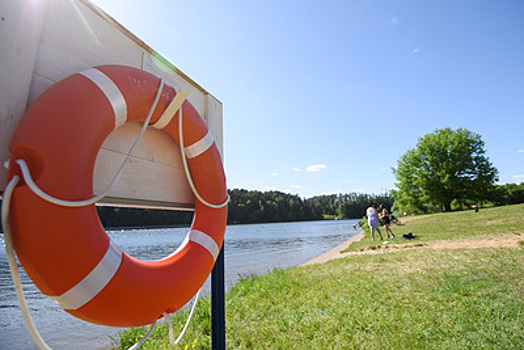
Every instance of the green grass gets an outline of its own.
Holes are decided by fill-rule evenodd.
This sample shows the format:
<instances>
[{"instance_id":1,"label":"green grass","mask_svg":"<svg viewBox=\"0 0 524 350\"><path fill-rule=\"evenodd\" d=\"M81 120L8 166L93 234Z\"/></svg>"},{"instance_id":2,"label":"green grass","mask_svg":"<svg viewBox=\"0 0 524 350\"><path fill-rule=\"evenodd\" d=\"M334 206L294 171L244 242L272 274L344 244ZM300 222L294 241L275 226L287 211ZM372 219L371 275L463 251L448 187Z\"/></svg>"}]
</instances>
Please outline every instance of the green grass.
<instances>
[{"instance_id":1,"label":"green grass","mask_svg":"<svg viewBox=\"0 0 524 350\"><path fill-rule=\"evenodd\" d=\"M321 264L274 271L264 276L245 279L238 283L226 296L226 324L228 348L271 349L524 349L524 246L518 248L432 249L398 249L386 254L357 255ZM481 211L477 217L469 218L474 212L439 214L414 218L406 222L405 228L420 236L420 241L486 238L518 233L524 209L522 205ZM179 349L210 349L210 330L209 299L204 299L197 308L197 313ZM160 326L142 348L147 349L169 349L167 326ZM128 348L146 332L140 328L129 330L121 337L119 348ZM179 312L176 316L175 327L180 330L187 315ZM479 228L478 217L484 222L485 230ZM447 232L443 222L448 223L451 233Z\"/></svg>"},{"instance_id":2,"label":"green grass","mask_svg":"<svg viewBox=\"0 0 524 350\"><path fill-rule=\"evenodd\" d=\"M473 210L465 211L433 214L401 218L401 225L392 225L391 228L397 239L387 241L396 244L423 244L435 241L460 241L484 239L498 237L502 235L519 234L524 233L524 225L522 221L524 217L524 204L481 209L476 214ZM371 241L369 229L365 228L365 238L358 242L354 242L346 251L360 251L374 249L386 248L380 240L378 234L375 234L375 242ZM413 241L402 240L402 234L411 232L418 238ZM386 238L385 230L382 226L380 229L384 238Z\"/></svg>"}]
</instances>

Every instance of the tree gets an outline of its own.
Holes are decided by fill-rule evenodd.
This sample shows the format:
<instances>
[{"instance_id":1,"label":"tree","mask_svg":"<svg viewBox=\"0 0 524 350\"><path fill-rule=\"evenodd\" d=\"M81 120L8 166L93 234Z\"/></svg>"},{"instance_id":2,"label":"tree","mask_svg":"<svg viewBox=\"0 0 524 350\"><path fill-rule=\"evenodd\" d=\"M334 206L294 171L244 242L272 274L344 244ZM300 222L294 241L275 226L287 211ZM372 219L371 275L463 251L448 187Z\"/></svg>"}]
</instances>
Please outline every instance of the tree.
<instances>
[{"instance_id":1,"label":"tree","mask_svg":"<svg viewBox=\"0 0 524 350\"><path fill-rule=\"evenodd\" d=\"M487 193L497 179L498 172L485 155L484 144L480 135L462 128L455 131L450 128L436 130L432 133L420 138L415 149L408 150L399 160L397 168L393 170L398 182L396 183L398 190L393 194L397 207L417 211L427 212L432 205L439 205L446 211L451 210L451 204L454 200L459 203L464 203L468 201L479 202L487 199Z\"/></svg>"},{"instance_id":2,"label":"tree","mask_svg":"<svg viewBox=\"0 0 524 350\"><path fill-rule=\"evenodd\" d=\"M524 203L524 182L520 183L521 184L510 183L502 185L497 185L493 186L490 195L490 200L496 205L503 205Z\"/></svg>"}]
</instances>

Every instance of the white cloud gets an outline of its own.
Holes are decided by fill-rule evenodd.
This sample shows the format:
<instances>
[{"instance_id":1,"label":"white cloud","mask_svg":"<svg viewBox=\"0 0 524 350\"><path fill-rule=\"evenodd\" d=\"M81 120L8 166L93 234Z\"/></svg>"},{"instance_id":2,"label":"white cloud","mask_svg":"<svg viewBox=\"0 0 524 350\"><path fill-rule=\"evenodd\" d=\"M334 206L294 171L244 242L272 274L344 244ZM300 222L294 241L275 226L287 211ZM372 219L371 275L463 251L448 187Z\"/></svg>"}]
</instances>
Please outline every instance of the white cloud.
<instances>
[{"instance_id":1,"label":"white cloud","mask_svg":"<svg viewBox=\"0 0 524 350\"><path fill-rule=\"evenodd\" d=\"M274 176L278 176L278 173L276 172L274 172L270 175Z\"/></svg>"},{"instance_id":2,"label":"white cloud","mask_svg":"<svg viewBox=\"0 0 524 350\"><path fill-rule=\"evenodd\" d=\"M524 153L524 149L521 149L516 152L518 153Z\"/></svg>"},{"instance_id":3,"label":"white cloud","mask_svg":"<svg viewBox=\"0 0 524 350\"><path fill-rule=\"evenodd\" d=\"M302 189L302 186L300 185L292 185L290 186L293 190L297 190Z\"/></svg>"},{"instance_id":4,"label":"white cloud","mask_svg":"<svg viewBox=\"0 0 524 350\"><path fill-rule=\"evenodd\" d=\"M328 167L324 164L317 164L315 165L307 166L306 171L311 172L319 172L327 168Z\"/></svg>"},{"instance_id":5,"label":"white cloud","mask_svg":"<svg viewBox=\"0 0 524 350\"><path fill-rule=\"evenodd\" d=\"M524 174L520 174L518 175L512 176L511 178L515 180L522 181L524 181Z\"/></svg>"},{"instance_id":6,"label":"white cloud","mask_svg":"<svg viewBox=\"0 0 524 350\"><path fill-rule=\"evenodd\" d=\"M399 21L397 17L393 17L391 20L392 23L395 24L399 24Z\"/></svg>"},{"instance_id":7,"label":"white cloud","mask_svg":"<svg viewBox=\"0 0 524 350\"><path fill-rule=\"evenodd\" d=\"M413 53L415 54L419 52L420 51L419 48L415 48L414 50L413 48Z\"/></svg>"},{"instance_id":8,"label":"white cloud","mask_svg":"<svg viewBox=\"0 0 524 350\"><path fill-rule=\"evenodd\" d=\"M302 169L295 167L291 169L294 171L299 172L303 171L302 170Z\"/></svg>"}]
</instances>

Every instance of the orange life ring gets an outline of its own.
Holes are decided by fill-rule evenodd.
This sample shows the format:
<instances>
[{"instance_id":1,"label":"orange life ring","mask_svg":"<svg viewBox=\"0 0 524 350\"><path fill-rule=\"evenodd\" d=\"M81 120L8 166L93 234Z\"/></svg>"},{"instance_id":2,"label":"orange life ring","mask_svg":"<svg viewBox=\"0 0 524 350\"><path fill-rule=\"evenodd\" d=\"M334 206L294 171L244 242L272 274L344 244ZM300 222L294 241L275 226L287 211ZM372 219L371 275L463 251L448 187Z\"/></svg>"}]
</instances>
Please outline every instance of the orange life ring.
<instances>
[{"instance_id":1,"label":"orange life ring","mask_svg":"<svg viewBox=\"0 0 524 350\"><path fill-rule=\"evenodd\" d=\"M9 217L16 253L25 270L42 293L53 298L69 313L83 320L102 325L128 327L150 324L167 312L174 312L186 304L204 283L212 268L222 245L227 219L227 206L212 208L196 199L193 222L185 241L173 255L157 261L144 261L131 257L114 245L103 228L94 205L72 208L52 204L35 195L24 182L13 190ZM127 122L144 120L154 100L161 80L151 74L135 68L120 66L100 66L73 75L53 85L32 104L17 127L10 144L9 179L21 173L15 161L20 158L26 162L37 185L43 190L58 198L75 201L93 197L93 174L97 154L105 138L115 129ZM220 154L203 120L188 100L183 103L183 135L188 164L197 191L210 203L224 203L227 199L227 188ZM172 87L165 85L151 121L156 123L177 92ZM163 129L178 143L178 113Z\"/></svg>"}]
</instances>

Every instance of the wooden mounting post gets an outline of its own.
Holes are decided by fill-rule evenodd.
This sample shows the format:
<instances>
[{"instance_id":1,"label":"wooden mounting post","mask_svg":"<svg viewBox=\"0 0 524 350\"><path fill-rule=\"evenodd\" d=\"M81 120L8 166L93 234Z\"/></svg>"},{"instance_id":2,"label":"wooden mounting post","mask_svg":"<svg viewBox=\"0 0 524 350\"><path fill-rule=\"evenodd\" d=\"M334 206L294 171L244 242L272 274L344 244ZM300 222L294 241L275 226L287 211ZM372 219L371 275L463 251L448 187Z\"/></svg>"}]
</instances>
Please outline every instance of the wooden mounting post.
<instances>
[{"instance_id":1,"label":"wooden mounting post","mask_svg":"<svg viewBox=\"0 0 524 350\"><path fill-rule=\"evenodd\" d=\"M212 272L211 287L211 310L212 332L212 350L226 350L225 319L225 302L224 279L224 242L223 245Z\"/></svg>"}]
</instances>

